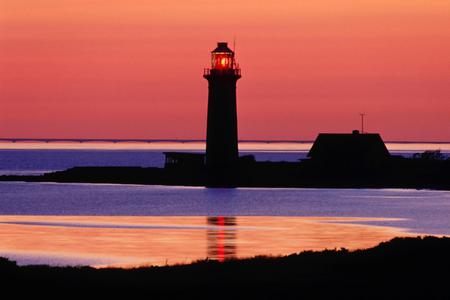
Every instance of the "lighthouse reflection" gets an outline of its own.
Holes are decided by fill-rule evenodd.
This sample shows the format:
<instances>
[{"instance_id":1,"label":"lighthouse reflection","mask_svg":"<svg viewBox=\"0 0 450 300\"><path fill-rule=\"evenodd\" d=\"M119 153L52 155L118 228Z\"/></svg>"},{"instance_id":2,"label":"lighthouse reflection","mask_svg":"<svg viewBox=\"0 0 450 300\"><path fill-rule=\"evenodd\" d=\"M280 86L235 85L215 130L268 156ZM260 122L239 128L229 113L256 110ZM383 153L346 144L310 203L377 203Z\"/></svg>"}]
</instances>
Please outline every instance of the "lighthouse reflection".
<instances>
[{"instance_id":1,"label":"lighthouse reflection","mask_svg":"<svg viewBox=\"0 0 450 300\"><path fill-rule=\"evenodd\" d=\"M227 259L235 258L237 254L236 239L237 239L236 228L235 228L237 224L236 217L229 217L219 216L217 217L207 217L207 222L208 226L207 233L207 257L210 259L221 261L221 262Z\"/></svg>"}]
</instances>

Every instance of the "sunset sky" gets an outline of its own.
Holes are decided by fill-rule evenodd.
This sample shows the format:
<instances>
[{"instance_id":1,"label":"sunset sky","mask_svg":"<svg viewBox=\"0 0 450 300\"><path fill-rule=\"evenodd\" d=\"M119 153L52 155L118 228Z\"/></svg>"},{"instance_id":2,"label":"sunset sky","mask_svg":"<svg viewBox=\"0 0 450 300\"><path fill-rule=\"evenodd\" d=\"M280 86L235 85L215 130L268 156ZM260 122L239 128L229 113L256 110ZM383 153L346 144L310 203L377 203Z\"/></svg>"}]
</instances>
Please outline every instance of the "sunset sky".
<instances>
[{"instance_id":1,"label":"sunset sky","mask_svg":"<svg viewBox=\"0 0 450 300\"><path fill-rule=\"evenodd\" d=\"M360 112L366 112L366 129L371 132L380 132L386 141L450 141L450 0L288 0L248 1L242 0L216 1L196 0L0 0L0 137L85 138L160 138L204 139L206 130L207 81L202 78L203 68L208 67L210 54L217 41L237 41L236 49L243 76L238 83L239 139L290 139L311 140L320 132L349 132L360 127Z\"/></svg>"}]
</instances>

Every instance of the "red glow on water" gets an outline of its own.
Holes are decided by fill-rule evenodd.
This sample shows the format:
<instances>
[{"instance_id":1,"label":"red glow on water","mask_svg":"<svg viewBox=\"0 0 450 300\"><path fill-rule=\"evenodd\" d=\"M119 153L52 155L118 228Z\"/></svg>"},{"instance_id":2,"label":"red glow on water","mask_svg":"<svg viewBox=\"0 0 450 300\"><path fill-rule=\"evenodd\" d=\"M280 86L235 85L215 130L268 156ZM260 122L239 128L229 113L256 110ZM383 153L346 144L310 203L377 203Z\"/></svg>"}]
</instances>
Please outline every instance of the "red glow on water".
<instances>
[{"instance_id":1,"label":"red glow on water","mask_svg":"<svg viewBox=\"0 0 450 300\"><path fill-rule=\"evenodd\" d=\"M32 258L36 257L51 262L60 258L75 262L85 258L92 265L100 266L106 264L120 266L160 265L186 263L208 257L221 261L234 257L252 257L258 255L284 255L309 250L331 249L344 247L351 250L370 247L397 236L407 236L411 234L397 228L362 225L356 222L380 221L392 219L350 218L322 217L318 218L306 217L238 217L234 220L230 217L209 217L207 230L202 229L205 223L205 217L149 217L127 216L0 216L0 253ZM212 252L208 254L204 251L209 245ZM210 231L205 240L205 230ZM152 228L151 235L148 228Z\"/></svg>"},{"instance_id":2,"label":"red glow on water","mask_svg":"<svg viewBox=\"0 0 450 300\"><path fill-rule=\"evenodd\" d=\"M223 228L225 225L225 220L223 216L217 218L217 225L219 228L217 236L217 257L218 261L223 262L225 259L225 244L224 246L225 235L223 229Z\"/></svg>"}]
</instances>

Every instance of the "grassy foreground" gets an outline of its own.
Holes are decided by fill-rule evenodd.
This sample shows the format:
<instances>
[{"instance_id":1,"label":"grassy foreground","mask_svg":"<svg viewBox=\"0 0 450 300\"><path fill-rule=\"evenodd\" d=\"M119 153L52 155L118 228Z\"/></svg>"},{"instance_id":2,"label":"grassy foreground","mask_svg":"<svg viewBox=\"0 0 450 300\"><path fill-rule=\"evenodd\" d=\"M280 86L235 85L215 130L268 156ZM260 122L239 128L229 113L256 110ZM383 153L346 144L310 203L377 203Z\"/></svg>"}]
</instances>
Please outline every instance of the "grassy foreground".
<instances>
[{"instance_id":1,"label":"grassy foreground","mask_svg":"<svg viewBox=\"0 0 450 300\"><path fill-rule=\"evenodd\" d=\"M155 299L314 299L450 299L450 238L424 237L415 238L396 238L369 249L355 251L339 250L327 250L319 252L304 252L283 257L259 257L248 259L226 261L222 263L214 261L201 261L187 265L130 269L97 269L86 267L17 266L15 262L0 258L0 267L1 289L4 295L9 292L18 297L22 294L53 296L63 299L76 295L81 297L90 296L126 295L126 299L142 298Z\"/></svg>"}]
</instances>

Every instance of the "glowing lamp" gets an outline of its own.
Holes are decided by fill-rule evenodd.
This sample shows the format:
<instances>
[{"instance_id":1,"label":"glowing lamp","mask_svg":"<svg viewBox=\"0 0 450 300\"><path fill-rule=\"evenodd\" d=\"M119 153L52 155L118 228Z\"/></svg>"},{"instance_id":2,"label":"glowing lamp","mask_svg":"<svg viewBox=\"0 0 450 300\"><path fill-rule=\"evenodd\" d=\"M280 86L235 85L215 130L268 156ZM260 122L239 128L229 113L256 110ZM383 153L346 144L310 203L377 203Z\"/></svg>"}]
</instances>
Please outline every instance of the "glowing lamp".
<instances>
[{"instance_id":1,"label":"glowing lamp","mask_svg":"<svg viewBox=\"0 0 450 300\"><path fill-rule=\"evenodd\" d=\"M228 47L226 42L219 42L217 48L211 52L212 56L212 69L233 69L234 65L234 52L230 49Z\"/></svg>"}]
</instances>

